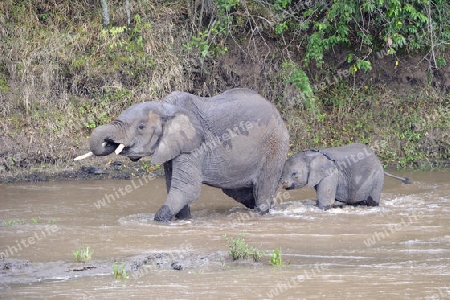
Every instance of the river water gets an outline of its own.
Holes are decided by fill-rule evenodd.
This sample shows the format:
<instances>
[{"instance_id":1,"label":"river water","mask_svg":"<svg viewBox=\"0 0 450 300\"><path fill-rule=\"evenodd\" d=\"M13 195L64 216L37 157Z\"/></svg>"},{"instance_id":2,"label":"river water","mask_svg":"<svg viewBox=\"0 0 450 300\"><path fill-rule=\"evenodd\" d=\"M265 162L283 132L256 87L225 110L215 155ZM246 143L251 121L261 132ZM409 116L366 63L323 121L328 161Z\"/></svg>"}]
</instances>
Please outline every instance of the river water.
<instances>
[{"instance_id":1,"label":"river water","mask_svg":"<svg viewBox=\"0 0 450 300\"><path fill-rule=\"evenodd\" d=\"M0 299L259 299L450 299L450 172L412 172L399 174L413 179L414 185L405 185L391 178L386 178L380 207L353 207L335 208L325 212L314 206L315 190L304 189L280 193L275 207L270 214L263 216L255 215L217 189L205 186L199 200L191 206L193 219L162 224L152 221L154 214L162 204L166 196L164 179L143 178L131 180L83 181L0 185L0 253L4 258L0 262L12 261L11 265L3 263L0 273ZM245 230L245 242L266 252L281 248L283 267L271 266L268 253L257 263L242 260L233 262L227 253L228 248L224 235L235 238ZM157 263L142 265L138 271L132 269L133 258L164 252L169 260L178 260L185 264L182 270L175 270ZM93 250L92 260L85 263L74 263L73 251L88 246ZM114 279L112 275L113 262L123 262L130 275L128 279Z\"/></svg>"}]
</instances>

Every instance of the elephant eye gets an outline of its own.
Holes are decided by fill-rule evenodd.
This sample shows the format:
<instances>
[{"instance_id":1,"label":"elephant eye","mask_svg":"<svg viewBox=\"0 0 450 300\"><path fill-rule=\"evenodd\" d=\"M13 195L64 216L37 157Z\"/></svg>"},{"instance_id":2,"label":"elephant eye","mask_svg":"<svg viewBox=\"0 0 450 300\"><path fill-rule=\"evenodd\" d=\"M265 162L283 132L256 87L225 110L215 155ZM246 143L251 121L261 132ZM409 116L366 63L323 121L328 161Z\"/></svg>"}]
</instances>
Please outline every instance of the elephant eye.
<instances>
[{"instance_id":1,"label":"elephant eye","mask_svg":"<svg viewBox=\"0 0 450 300\"><path fill-rule=\"evenodd\" d=\"M141 124L138 126L139 130L143 130L145 127L145 125L143 124Z\"/></svg>"},{"instance_id":2,"label":"elephant eye","mask_svg":"<svg viewBox=\"0 0 450 300\"><path fill-rule=\"evenodd\" d=\"M297 176L298 173L296 172L294 172L290 175L293 177Z\"/></svg>"}]
</instances>

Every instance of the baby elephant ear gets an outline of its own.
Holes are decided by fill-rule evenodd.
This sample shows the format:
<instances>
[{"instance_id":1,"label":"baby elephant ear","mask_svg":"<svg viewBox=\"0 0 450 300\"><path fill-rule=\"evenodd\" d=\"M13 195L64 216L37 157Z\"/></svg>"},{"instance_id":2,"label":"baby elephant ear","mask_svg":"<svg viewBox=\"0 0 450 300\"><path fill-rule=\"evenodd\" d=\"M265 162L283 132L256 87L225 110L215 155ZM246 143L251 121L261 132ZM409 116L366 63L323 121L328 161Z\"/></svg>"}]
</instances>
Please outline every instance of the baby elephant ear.
<instances>
[{"instance_id":1,"label":"baby elephant ear","mask_svg":"<svg viewBox=\"0 0 450 300\"><path fill-rule=\"evenodd\" d=\"M313 159L310 163L310 171L308 179L308 186L312 188L318 184L321 180L329 176L336 175L338 171L334 161L330 160L323 155L319 155Z\"/></svg>"},{"instance_id":2,"label":"baby elephant ear","mask_svg":"<svg viewBox=\"0 0 450 300\"><path fill-rule=\"evenodd\" d=\"M168 115L168 119L163 127L163 133L152 157L152 163L157 164L161 164L174 158L182 153L188 153L194 150L200 146L203 140L203 136L201 127L195 116L185 110L180 109L175 112Z\"/></svg>"}]
</instances>

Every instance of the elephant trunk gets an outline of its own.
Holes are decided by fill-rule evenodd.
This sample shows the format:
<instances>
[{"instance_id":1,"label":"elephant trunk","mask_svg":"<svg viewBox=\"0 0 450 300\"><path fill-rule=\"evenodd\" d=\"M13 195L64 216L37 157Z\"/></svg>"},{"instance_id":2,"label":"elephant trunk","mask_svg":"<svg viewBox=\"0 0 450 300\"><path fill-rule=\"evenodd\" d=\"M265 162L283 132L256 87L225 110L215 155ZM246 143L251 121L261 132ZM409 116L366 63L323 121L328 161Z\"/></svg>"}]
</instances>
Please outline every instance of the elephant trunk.
<instances>
[{"instance_id":1,"label":"elephant trunk","mask_svg":"<svg viewBox=\"0 0 450 300\"><path fill-rule=\"evenodd\" d=\"M291 180L287 179L280 181L279 186L283 189L289 190L294 189L294 184Z\"/></svg>"},{"instance_id":2,"label":"elephant trunk","mask_svg":"<svg viewBox=\"0 0 450 300\"><path fill-rule=\"evenodd\" d=\"M110 154L116 150L120 143L116 138L115 133L118 130L111 124L106 124L95 128L90 137L90 149L94 155L99 156L106 156Z\"/></svg>"}]
</instances>

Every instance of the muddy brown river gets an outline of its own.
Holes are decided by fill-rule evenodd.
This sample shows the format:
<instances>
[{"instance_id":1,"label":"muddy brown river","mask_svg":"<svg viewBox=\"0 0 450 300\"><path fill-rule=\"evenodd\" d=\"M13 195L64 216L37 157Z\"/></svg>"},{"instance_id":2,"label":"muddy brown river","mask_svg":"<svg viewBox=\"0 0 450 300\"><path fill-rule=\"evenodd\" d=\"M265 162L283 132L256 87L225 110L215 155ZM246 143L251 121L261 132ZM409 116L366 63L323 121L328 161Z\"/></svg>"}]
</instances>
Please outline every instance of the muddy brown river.
<instances>
[{"instance_id":1,"label":"muddy brown river","mask_svg":"<svg viewBox=\"0 0 450 300\"><path fill-rule=\"evenodd\" d=\"M0 185L0 262L0 299L385 299L450 299L450 172L417 172L405 173L393 172L413 179L414 185L406 185L386 177L380 206L335 208L325 212L314 206L315 190L305 189L279 193L276 207L266 216L255 215L217 189L204 186L200 199L191 206L193 219L165 224L153 222L153 216L166 198L165 185L163 178L145 178L129 180L82 181ZM244 231L246 244L269 252L277 248L282 250L283 267L271 266L269 253L256 263L251 260L232 261L224 235L235 237ZM89 247L93 250L92 259L84 263L74 261L73 251ZM129 279L113 279L113 262L124 264Z\"/></svg>"}]
</instances>

